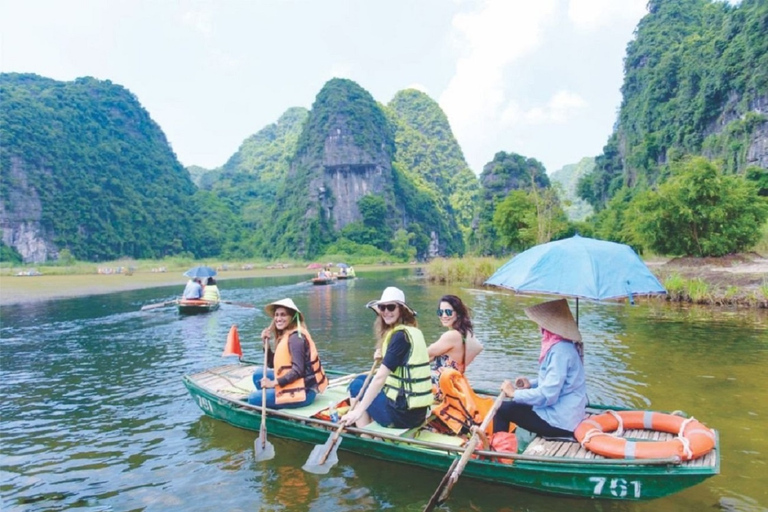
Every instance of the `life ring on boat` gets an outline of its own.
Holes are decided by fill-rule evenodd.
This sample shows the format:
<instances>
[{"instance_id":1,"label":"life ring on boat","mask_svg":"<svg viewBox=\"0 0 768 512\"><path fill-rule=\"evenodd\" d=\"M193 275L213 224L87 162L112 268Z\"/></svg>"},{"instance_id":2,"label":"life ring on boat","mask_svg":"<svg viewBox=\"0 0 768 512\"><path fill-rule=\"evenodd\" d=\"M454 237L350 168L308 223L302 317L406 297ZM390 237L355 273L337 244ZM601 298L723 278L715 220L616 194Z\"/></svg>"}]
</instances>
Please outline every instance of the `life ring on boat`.
<instances>
[{"instance_id":1,"label":"life ring on boat","mask_svg":"<svg viewBox=\"0 0 768 512\"><path fill-rule=\"evenodd\" d=\"M683 461L695 459L708 453L715 447L716 437L714 432L692 417L688 418L670 414L648 411L608 411L605 413L590 417L579 424L574 432L574 437L585 449L609 458L641 459L679 457ZM619 437L625 429L643 429L664 432L677 435L674 439L666 441L634 441Z\"/></svg>"}]
</instances>

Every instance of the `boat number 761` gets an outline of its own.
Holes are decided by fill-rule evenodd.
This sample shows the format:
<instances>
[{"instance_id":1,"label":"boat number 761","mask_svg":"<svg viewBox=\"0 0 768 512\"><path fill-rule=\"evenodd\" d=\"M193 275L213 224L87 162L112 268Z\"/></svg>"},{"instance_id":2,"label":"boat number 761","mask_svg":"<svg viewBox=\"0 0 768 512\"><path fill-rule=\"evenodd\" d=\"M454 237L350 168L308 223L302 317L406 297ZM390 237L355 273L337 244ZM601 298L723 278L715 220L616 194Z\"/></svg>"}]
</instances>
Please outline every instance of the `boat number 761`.
<instances>
[{"instance_id":1,"label":"boat number 761","mask_svg":"<svg viewBox=\"0 0 768 512\"><path fill-rule=\"evenodd\" d=\"M589 481L594 484L593 494L597 496L606 495L610 495L614 497L622 498L629 497L640 498L641 494L641 481L628 481L623 478L589 477Z\"/></svg>"}]
</instances>

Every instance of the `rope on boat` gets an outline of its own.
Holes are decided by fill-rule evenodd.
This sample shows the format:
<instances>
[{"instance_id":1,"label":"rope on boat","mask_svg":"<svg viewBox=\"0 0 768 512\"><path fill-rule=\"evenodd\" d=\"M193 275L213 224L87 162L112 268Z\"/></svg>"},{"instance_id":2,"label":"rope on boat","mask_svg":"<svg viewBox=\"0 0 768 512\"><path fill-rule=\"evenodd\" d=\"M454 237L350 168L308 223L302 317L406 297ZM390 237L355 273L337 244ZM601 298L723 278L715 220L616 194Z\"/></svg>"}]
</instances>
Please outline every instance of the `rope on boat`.
<instances>
[{"instance_id":1,"label":"rope on boat","mask_svg":"<svg viewBox=\"0 0 768 512\"><path fill-rule=\"evenodd\" d=\"M684 432L686 427L693 421L696 419L692 416L684 420L681 425L679 431L677 435L677 439L681 442L685 454L687 458L692 458L693 454L692 450L690 446L690 440L684 436Z\"/></svg>"}]
</instances>

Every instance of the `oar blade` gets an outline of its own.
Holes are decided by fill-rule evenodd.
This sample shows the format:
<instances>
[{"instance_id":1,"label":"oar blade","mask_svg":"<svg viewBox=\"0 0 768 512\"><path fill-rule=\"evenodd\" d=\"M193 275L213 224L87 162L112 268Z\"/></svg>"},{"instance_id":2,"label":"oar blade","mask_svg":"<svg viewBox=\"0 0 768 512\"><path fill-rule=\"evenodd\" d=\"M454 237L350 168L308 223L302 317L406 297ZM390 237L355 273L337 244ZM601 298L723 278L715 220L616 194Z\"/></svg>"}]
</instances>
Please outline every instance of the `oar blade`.
<instances>
[{"instance_id":1,"label":"oar blade","mask_svg":"<svg viewBox=\"0 0 768 512\"><path fill-rule=\"evenodd\" d=\"M257 438L254 443L254 452L256 461L265 461L273 459L275 456L275 451L274 447L266 438L266 432L262 432Z\"/></svg>"},{"instance_id":2,"label":"oar blade","mask_svg":"<svg viewBox=\"0 0 768 512\"><path fill-rule=\"evenodd\" d=\"M454 460L427 504L423 509L422 512L431 512L437 506L441 505L447 498L446 489L449 487L452 476L459 462L459 458L455 458Z\"/></svg>"},{"instance_id":3,"label":"oar blade","mask_svg":"<svg viewBox=\"0 0 768 512\"><path fill-rule=\"evenodd\" d=\"M314 447L302 469L310 473L319 474L327 474L333 466L335 466L339 461L337 453L339 445L342 440L341 436L335 439L331 436L323 445L318 445Z\"/></svg>"},{"instance_id":4,"label":"oar blade","mask_svg":"<svg viewBox=\"0 0 768 512\"><path fill-rule=\"evenodd\" d=\"M145 311L164 307L171 305L174 305L178 302L174 300L175 301L169 301L160 303L145 305L141 307L141 311Z\"/></svg>"}]
</instances>

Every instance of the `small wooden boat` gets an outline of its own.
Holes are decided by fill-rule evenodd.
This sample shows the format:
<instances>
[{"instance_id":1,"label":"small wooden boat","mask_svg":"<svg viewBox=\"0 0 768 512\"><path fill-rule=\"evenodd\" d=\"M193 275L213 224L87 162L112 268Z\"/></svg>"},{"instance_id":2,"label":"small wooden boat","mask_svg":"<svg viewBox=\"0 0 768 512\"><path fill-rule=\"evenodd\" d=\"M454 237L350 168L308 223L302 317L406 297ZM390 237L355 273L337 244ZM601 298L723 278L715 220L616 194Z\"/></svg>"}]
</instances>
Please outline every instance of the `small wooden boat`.
<instances>
[{"instance_id":1,"label":"small wooden boat","mask_svg":"<svg viewBox=\"0 0 768 512\"><path fill-rule=\"evenodd\" d=\"M180 299L177 304L179 314L186 315L191 315L207 313L218 310L220 306L220 301L209 301L197 299Z\"/></svg>"},{"instance_id":2,"label":"small wooden boat","mask_svg":"<svg viewBox=\"0 0 768 512\"><path fill-rule=\"evenodd\" d=\"M325 285L332 284L336 281L336 277L314 277L316 278L312 278L312 284L315 285Z\"/></svg>"},{"instance_id":3,"label":"small wooden boat","mask_svg":"<svg viewBox=\"0 0 768 512\"><path fill-rule=\"evenodd\" d=\"M606 458L587 450L573 440L549 439L533 436L524 442L520 432L518 452L475 451L479 458L470 459L462 474L468 478L539 492L562 496L629 501L648 500L670 495L695 485L719 473L719 441L716 431L707 430L713 435L714 448L701 457L686 461L678 457L647 459ZM363 428L349 427L343 431L340 449L379 459L422 467L445 473L451 464L463 451L464 437L437 433L424 428L406 429L385 428L373 423ZM238 427L258 432L260 427L260 407L249 405L245 400L253 389L252 374L259 366L255 363L241 362L222 366L185 376L183 381L193 398L206 415ZM357 374L343 375L329 371L330 385L310 406L297 409L267 410L266 422L270 435L316 444L323 444L338 425L328 420L329 406L340 407L347 398L346 386ZM628 440L669 440L673 436L661 432L631 428L619 434ZM594 407L587 411L596 416L606 412L606 408Z\"/></svg>"},{"instance_id":4,"label":"small wooden boat","mask_svg":"<svg viewBox=\"0 0 768 512\"><path fill-rule=\"evenodd\" d=\"M355 276L349 275L339 274L339 275L335 277L340 280L344 280L355 279Z\"/></svg>"}]
</instances>

